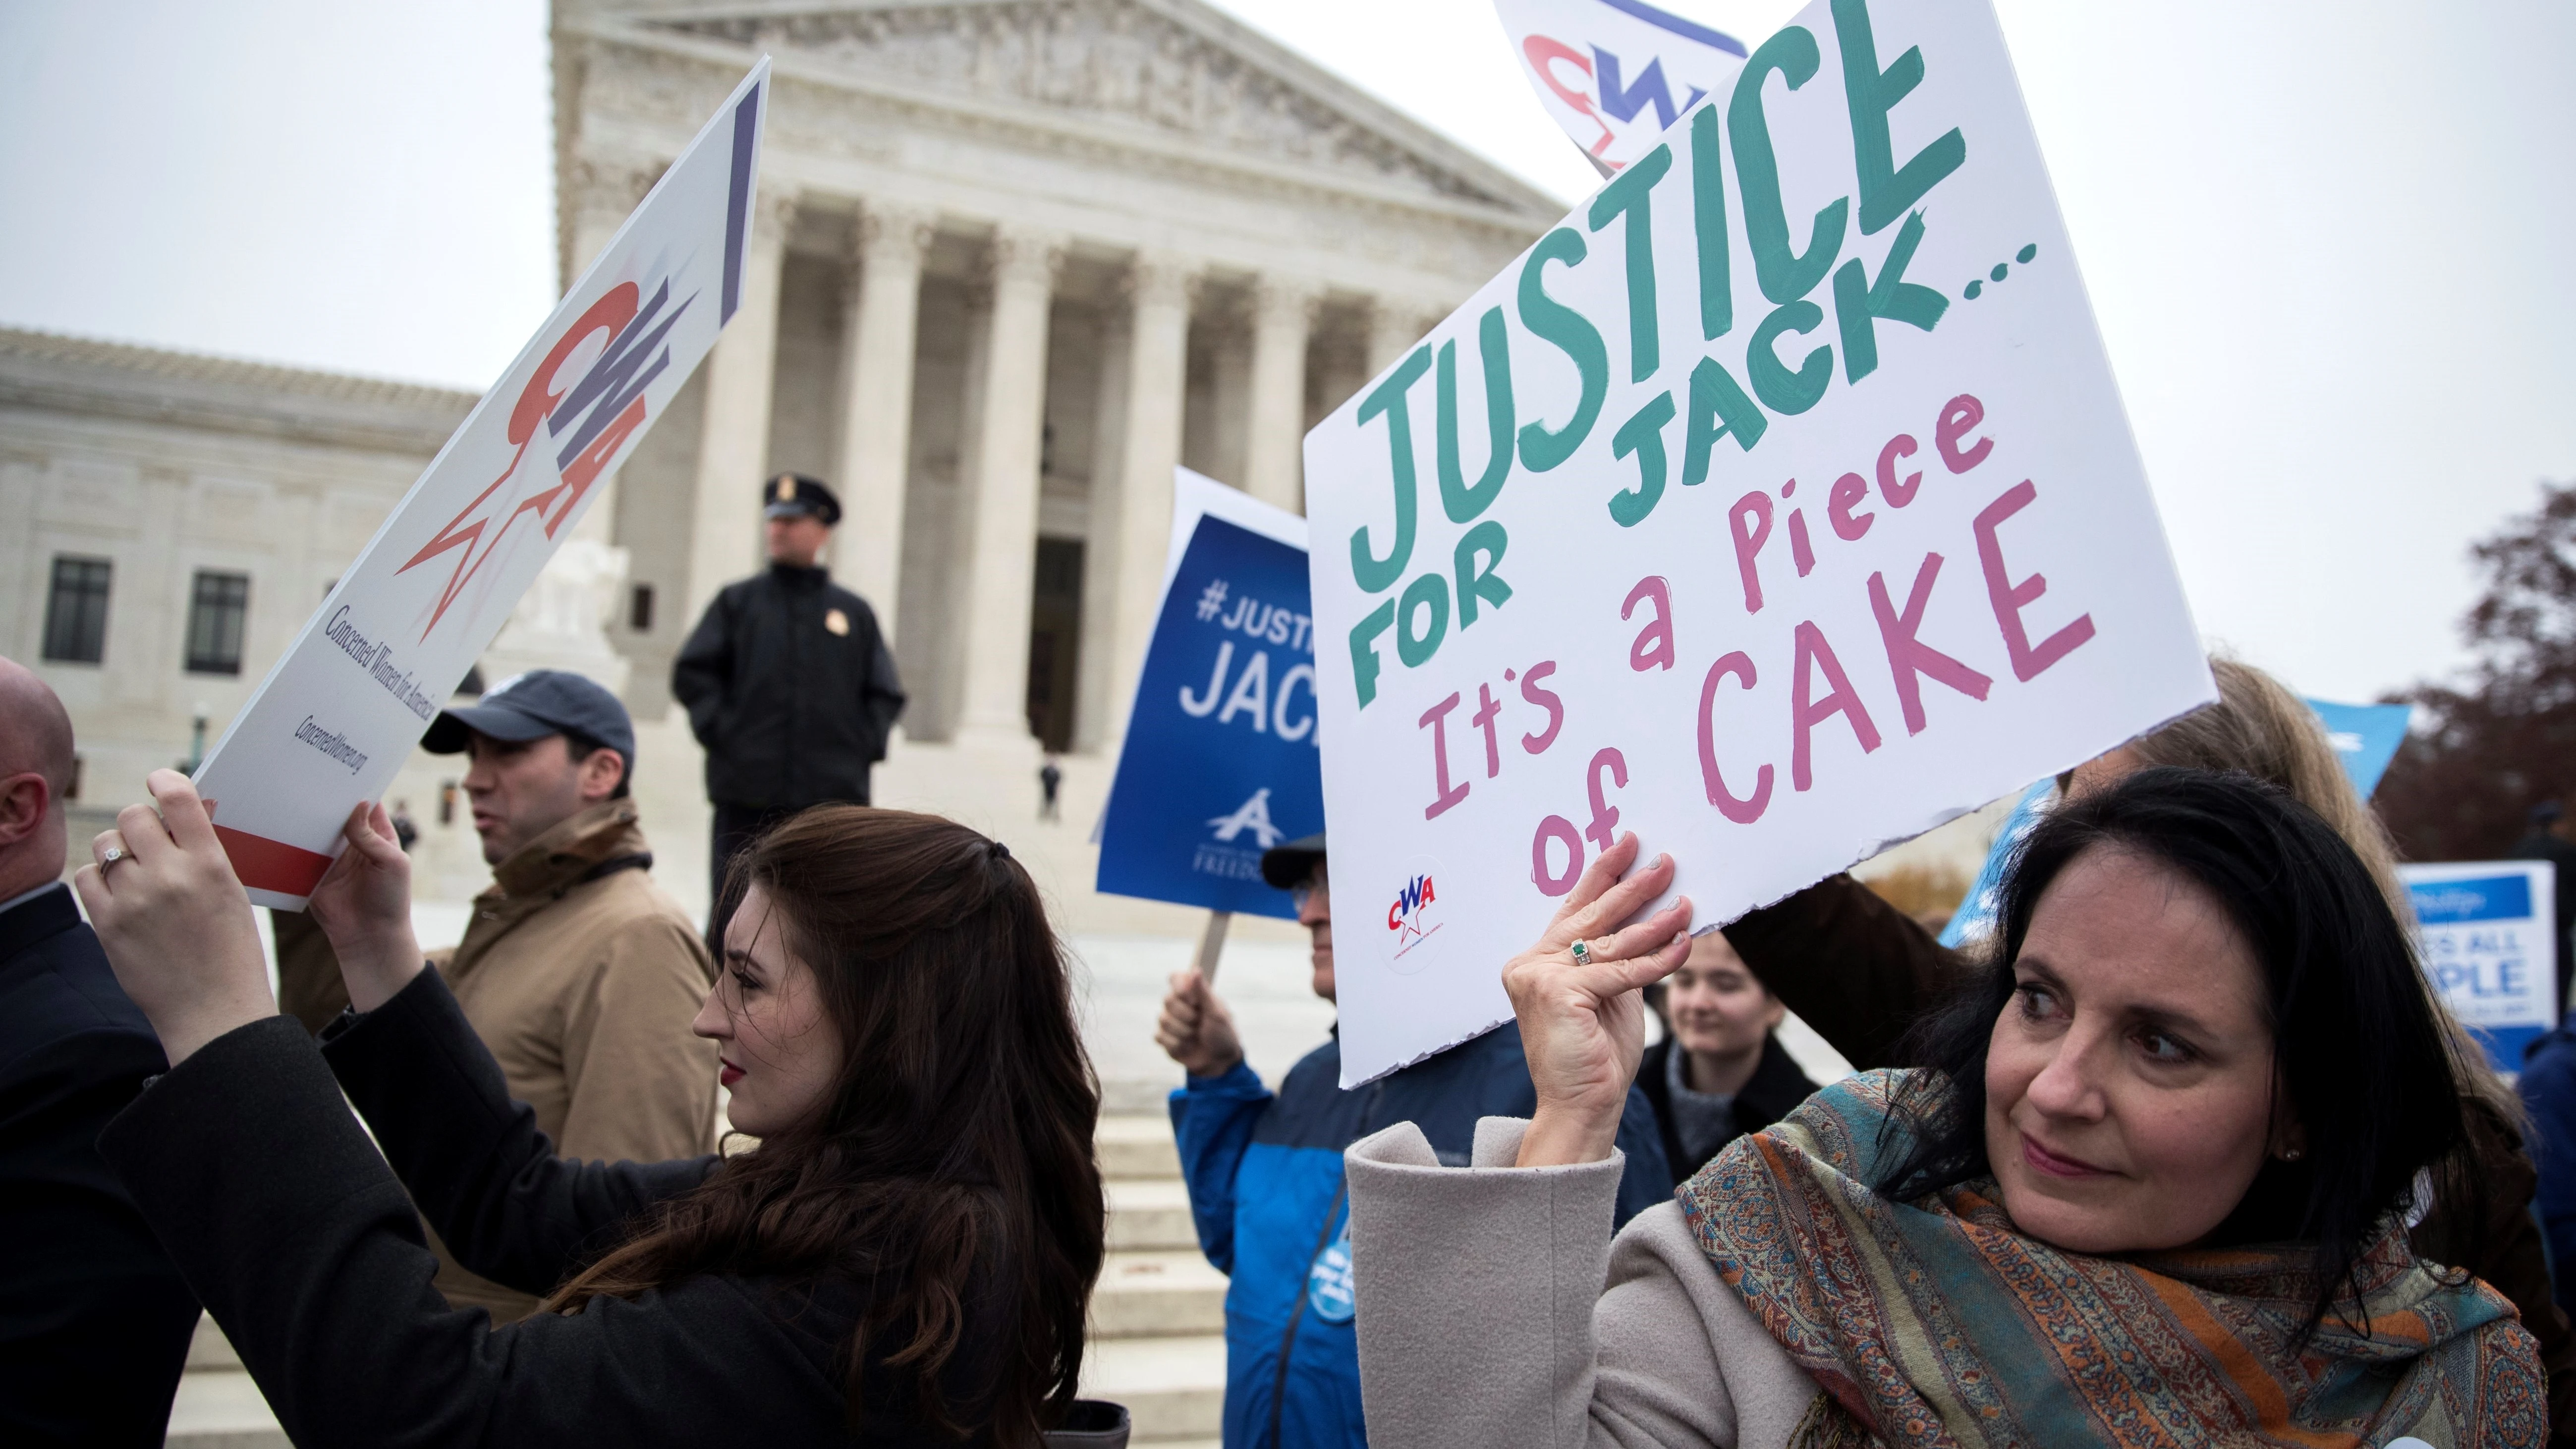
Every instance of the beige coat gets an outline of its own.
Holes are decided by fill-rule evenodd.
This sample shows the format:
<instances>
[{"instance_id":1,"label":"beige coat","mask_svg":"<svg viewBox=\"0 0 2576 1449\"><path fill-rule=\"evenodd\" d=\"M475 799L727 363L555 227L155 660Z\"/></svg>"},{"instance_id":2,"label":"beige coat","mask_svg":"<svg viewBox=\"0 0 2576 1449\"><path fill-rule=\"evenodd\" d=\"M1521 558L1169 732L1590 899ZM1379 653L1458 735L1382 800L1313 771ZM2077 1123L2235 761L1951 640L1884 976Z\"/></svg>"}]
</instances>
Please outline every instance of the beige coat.
<instances>
[{"instance_id":1,"label":"beige coat","mask_svg":"<svg viewBox=\"0 0 2576 1449\"><path fill-rule=\"evenodd\" d=\"M1610 1228L1624 1158L1563 1168L1513 1168L1526 1121L1489 1117L1479 1122L1470 1169L1444 1168L1417 1126L1401 1123L1353 1144L1346 1152L1363 1402L1371 1449L1575 1449L1579 1446L1713 1446L1717 1449L1774 1449L1810 1442L1826 1398L1813 1379L1795 1365L1716 1272L1694 1240L1676 1201L1640 1214L1613 1239Z\"/></svg>"},{"instance_id":2,"label":"beige coat","mask_svg":"<svg viewBox=\"0 0 2576 1449\"><path fill-rule=\"evenodd\" d=\"M718 1061L716 1045L690 1032L714 972L694 923L642 868L617 867L649 852L631 800L609 800L575 815L513 854L495 869L495 885L479 896L463 941L451 952L432 955L468 1020L498 1061L514 1099L528 1103L561 1157L654 1162L713 1151ZM435 1282L454 1304L487 1307L498 1324L526 1316L538 1301L464 1272L438 1244L442 1266Z\"/></svg>"}]
</instances>

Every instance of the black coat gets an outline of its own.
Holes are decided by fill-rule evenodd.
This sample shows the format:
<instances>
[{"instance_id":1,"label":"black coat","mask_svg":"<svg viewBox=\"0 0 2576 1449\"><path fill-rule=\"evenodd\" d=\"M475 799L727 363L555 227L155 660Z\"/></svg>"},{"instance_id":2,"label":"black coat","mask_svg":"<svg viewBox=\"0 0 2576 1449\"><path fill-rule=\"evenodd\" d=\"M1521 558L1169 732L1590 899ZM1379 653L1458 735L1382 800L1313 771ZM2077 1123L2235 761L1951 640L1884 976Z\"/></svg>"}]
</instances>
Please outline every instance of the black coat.
<instances>
[{"instance_id":1,"label":"black coat","mask_svg":"<svg viewBox=\"0 0 2576 1449\"><path fill-rule=\"evenodd\" d=\"M717 805L792 810L829 802L868 803L870 766L884 758L890 733L907 700L871 608L858 596L833 584L824 569L775 564L764 574L726 586L713 600L673 664L672 693L688 710L693 734L706 750L707 796Z\"/></svg>"},{"instance_id":2,"label":"black coat","mask_svg":"<svg viewBox=\"0 0 2576 1449\"><path fill-rule=\"evenodd\" d=\"M0 1444L160 1445L200 1308L97 1146L99 1133L167 1063L149 1023L116 983L96 936L81 918L68 889L57 887L0 915Z\"/></svg>"},{"instance_id":3,"label":"black coat","mask_svg":"<svg viewBox=\"0 0 2576 1449\"><path fill-rule=\"evenodd\" d=\"M215 1039L144 1092L109 1128L99 1145L299 1446L486 1446L796 1444L849 1442L840 1353L864 1301L851 1286L791 1287L777 1280L713 1275L492 1330L482 1309L451 1310L429 1283L437 1263L423 1242L414 1203L469 1270L519 1290L543 1294L623 1237L649 1206L698 1185L719 1159L604 1164L557 1159L527 1105L509 1101L502 1076L434 970L373 1013L337 1024L319 1046L292 1017L271 1017ZM899 1391L872 1387L861 1444L953 1444L906 1424ZM382 1158L340 1099L344 1090L374 1131ZM960 1351L961 1383L978 1368Z\"/></svg>"},{"instance_id":4,"label":"black coat","mask_svg":"<svg viewBox=\"0 0 2576 1449\"><path fill-rule=\"evenodd\" d=\"M1773 1034L1767 1034L1761 1058L1754 1073L1734 1097L1733 1123L1738 1136L1761 1130L1777 1121L1817 1091L1819 1086L1807 1077ZM1653 1105L1675 1182L1688 1182L1725 1144L1696 1160L1685 1153L1675 1121L1667 1075L1667 1059L1678 1046L1670 1035L1644 1051L1635 1083Z\"/></svg>"}]
</instances>

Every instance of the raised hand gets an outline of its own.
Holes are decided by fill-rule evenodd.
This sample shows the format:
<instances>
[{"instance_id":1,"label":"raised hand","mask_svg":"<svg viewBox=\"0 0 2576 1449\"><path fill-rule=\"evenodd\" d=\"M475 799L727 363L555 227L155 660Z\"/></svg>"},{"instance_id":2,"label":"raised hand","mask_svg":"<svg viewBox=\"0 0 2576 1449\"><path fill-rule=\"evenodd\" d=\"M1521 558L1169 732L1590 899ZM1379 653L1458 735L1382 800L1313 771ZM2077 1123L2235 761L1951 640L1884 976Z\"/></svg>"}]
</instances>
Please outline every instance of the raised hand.
<instances>
[{"instance_id":1,"label":"raised hand","mask_svg":"<svg viewBox=\"0 0 2576 1449\"><path fill-rule=\"evenodd\" d=\"M80 868L73 881L121 987L148 1018L173 1067L216 1036L276 1013L254 912L214 832L210 817L189 779L175 770L153 770L145 784L160 808L131 805L92 843L94 863Z\"/></svg>"},{"instance_id":2,"label":"raised hand","mask_svg":"<svg viewBox=\"0 0 2576 1449\"><path fill-rule=\"evenodd\" d=\"M308 900L308 910L331 943L354 1009L370 1012L408 985L425 963L410 921L410 866L382 804L356 806L343 827L348 846L328 869Z\"/></svg>"},{"instance_id":3,"label":"raised hand","mask_svg":"<svg viewBox=\"0 0 2576 1449\"><path fill-rule=\"evenodd\" d=\"M1642 988L1675 970L1688 956L1691 907L1687 897L1625 929L1612 930L1669 887L1674 874L1671 859L1662 855L1621 881L1639 849L1633 832L1594 859L1535 946L1503 967L1503 981L1519 1022L1524 1051L1537 1095L1537 1106L1518 1155L1521 1167L1593 1162L1609 1157L1643 1044ZM1578 961L1572 949L1579 940L1589 961Z\"/></svg>"},{"instance_id":4,"label":"raised hand","mask_svg":"<svg viewBox=\"0 0 2576 1449\"><path fill-rule=\"evenodd\" d=\"M1223 1075L1244 1057L1228 1010L1196 969L1173 973L1157 1026L1156 1042L1192 1076L1205 1078Z\"/></svg>"}]
</instances>

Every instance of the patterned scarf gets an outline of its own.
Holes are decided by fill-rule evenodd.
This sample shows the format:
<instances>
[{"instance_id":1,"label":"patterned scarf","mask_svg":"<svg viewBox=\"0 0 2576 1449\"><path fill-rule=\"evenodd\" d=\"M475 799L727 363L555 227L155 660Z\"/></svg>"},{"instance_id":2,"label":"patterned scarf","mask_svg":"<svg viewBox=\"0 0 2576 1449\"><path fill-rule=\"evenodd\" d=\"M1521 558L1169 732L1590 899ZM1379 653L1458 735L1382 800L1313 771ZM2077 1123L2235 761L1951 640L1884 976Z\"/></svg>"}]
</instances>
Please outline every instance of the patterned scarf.
<instances>
[{"instance_id":1,"label":"patterned scarf","mask_svg":"<svg viewBox=\"0 0 2576 1449\"><path fill-rule=\"evenodd\" d=\"M1776 1126L1734 1142L1678 1192L1699 1245L1768 1331L1826 1392L1798 1435L1800 1444L1980 1449L1990 1446L2377 1446L2409 1433L2438 1446L2540 1446L2547 1432L2546 1402L2534 1344L2508 1302L2475 1279L2452 1285L2414 1259L2393 1217L2359 1269L2367 1334L2331 1314L2301 1352L2289 1347L2315 1288L2302 1251L2283 1247L2175 1250L2111 1260L2062 1251L2015 1231L1991 1177L1899 1204L1867 1186L1914 1145L1888 1105L1913 1074L1880 1070L1825 1088Z\"/></svg>"}]
</instances>

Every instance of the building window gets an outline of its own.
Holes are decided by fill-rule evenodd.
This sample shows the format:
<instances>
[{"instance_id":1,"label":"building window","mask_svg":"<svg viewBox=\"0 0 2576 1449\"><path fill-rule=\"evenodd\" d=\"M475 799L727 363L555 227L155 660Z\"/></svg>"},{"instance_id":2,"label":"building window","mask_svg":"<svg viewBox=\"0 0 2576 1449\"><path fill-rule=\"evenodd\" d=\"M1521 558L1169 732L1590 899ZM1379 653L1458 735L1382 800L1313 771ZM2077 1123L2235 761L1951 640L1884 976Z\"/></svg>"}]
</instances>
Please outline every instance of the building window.
<instances>
[{"instance_id":1,"label":"building window","mask_svg":"<svg viewBox=\"0 0 2576 1449\"><path fill-rule=\"evenodd\" d=\"M651 631L654 617L655 591L651 584L635 584L632 589L630 597L629 626L633 632L644 633Z\"/></svg>"},{"instance_id":2,"label":"building window","mask_svg":"<svg viewBox=\"0 0 2576 1449\"><path fill-rule=\"evenodd\" d=\"M195 574L188 625L185 669L192 673L235 675L240 674L250 580L247 575L201 570Z\"/></svg>"},{"instance_id":3,"label":"building window","mask_svg":"<svg viewBox=\"0 0 2576 1449\"><path fill-rule=\"evenodd\" d=\"M47 661L97 664L102 661L112 564L104 559L57 556L53 561L42 654Z\"/></svg>"}]
</instances>

